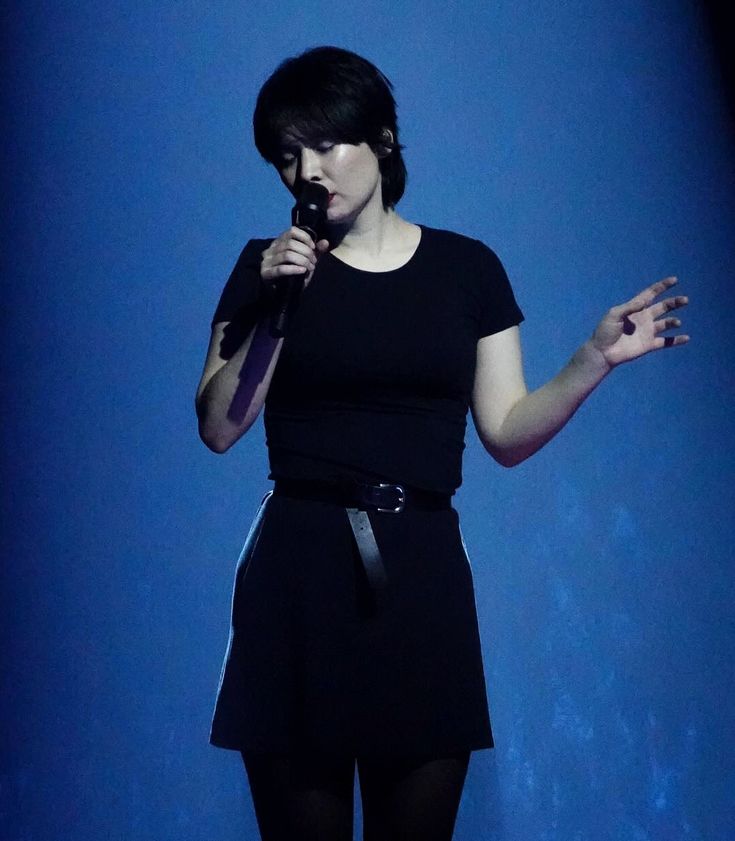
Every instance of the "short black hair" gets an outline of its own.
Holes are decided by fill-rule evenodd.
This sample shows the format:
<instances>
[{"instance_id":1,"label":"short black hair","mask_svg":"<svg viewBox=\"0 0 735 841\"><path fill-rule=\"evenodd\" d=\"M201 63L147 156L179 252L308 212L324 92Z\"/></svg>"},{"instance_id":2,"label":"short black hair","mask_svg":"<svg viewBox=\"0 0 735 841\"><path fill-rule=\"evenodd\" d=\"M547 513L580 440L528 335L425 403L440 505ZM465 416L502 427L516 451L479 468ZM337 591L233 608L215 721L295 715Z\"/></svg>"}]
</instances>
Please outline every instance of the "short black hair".
<instances>
[{"instance_id":1,"label":"short black hair","mask_svg":"<svg viewBox=\"0 0 735 841\"><path fill-rule=\"evenodd\" d=\"M395 102L390 81L375 65L355 53L333 46L320 46L282 62L264 84L259 92L253 117L254 138L257 149L266 161L276 164L284 134L295 135L303 142L315 145L324 141L355 144L366 142L375 150L382 146L390 152L379 159L382 182L382 199L385 208L394 207L405 190L406 170L399 144ZM386 139L385 128L391 131L394 140Z\"/></svg>"}]
</instances>

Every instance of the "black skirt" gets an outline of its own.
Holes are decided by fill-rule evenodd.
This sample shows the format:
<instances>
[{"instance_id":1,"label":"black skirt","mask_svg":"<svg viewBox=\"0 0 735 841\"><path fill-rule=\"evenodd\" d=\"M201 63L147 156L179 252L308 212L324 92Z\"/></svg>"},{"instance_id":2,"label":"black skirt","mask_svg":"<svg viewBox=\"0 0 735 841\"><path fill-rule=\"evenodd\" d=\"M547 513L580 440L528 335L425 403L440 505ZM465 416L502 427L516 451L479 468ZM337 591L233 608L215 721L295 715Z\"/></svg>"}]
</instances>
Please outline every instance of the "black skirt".
<instances>
[{"instance_id":1,"label":"black skirt","mask_svg":"<svg viewBox=\"0 0 735 841\"><path fill-rule=\"evenodd\" d=\"M210 742L218 747L259 752L287 753L305 750L354 755L437 755L493 747L486 693L472 577L455 509L369 514L388 578L387 588L376 603L362 565L345 509L336 504L265 495L237 565L232 602L232 624L212 722Z\"/></svg>"}]
</instances>

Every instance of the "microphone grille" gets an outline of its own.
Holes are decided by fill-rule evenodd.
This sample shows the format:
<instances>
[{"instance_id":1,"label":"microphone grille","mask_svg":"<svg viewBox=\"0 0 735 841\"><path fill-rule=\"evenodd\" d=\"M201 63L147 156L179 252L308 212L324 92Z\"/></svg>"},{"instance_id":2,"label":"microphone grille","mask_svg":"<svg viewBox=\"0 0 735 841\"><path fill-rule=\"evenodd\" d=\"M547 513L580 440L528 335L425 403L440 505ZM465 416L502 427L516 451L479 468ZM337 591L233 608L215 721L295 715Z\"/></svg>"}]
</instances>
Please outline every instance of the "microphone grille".
<instances>
[{"instance_id":1,"label":"microphone grille","mask_svg":"<svg viewBox=\"0 0 735 841\"><path fill-rule=\"evenodd\" d=\"M328 207L329 197L329 193L328 189L318 182L306 182L300 192L298 203L302 205L313 205L323 211Z\"/></svg>"}]
</instances>

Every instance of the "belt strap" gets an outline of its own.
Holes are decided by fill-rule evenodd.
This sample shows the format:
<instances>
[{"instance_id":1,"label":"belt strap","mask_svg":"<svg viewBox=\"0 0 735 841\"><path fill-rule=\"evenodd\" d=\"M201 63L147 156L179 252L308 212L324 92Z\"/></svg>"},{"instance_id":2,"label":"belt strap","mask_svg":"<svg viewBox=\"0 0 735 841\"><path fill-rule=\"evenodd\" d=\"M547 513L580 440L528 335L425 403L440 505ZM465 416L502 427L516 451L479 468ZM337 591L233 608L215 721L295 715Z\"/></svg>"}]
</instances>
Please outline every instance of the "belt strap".
<instances>
[{"instance_id":1,"label":"belt strap","mask_svg":"<svg viewBox=\"0 0 735 841\"><path fill-rule=\"evenodd\" d=\"M376 541L368 513L365 511L354 508L345 508L367 578L376 600L380 598L387 585L387 577L379 548Z\"/></svg>"},{"instance_id":2,"label":"belt strap","mask_svg":"<svg viewBox=\"0 0 735 841\"><path fill-rule=\"evenodd\" d=\"M451 508L451 495L447 494L408 487L404 485L385 483L371 484L355 481L332 481L310 480L278 479L275 483L274 490L276 494L297 498L334 503L344 507L350 507L377 512L398 514L405 510L439 510Z\"/></svg>"},{"instance_id":3,"label":"belt strap","mask_svg":"<svg viewBox=\"0 0 735 841\"><path fill-rule=\"evenodd\" d=\"M335 482L304 480L279 479L275 481L274 494L295 498L334 503L345 509L366 576L377 607L383 599L387 586L387 575L368 512L372 512L374 516L380 513L400 514L403 510L438 510L451 508L451 495L407 488L399 484L381 483L372 485L355 481Z\"/></svg>"}]
</instances>

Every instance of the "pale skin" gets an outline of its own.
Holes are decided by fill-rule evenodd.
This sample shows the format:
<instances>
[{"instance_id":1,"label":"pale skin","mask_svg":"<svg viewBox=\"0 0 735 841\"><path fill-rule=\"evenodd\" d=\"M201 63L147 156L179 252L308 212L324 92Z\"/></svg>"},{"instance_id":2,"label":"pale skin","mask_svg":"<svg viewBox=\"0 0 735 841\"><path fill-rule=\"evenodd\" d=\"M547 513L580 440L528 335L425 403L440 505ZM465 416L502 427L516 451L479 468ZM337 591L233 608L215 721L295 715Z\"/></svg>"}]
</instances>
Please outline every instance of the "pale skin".
<instances>
[{"instance_id":1,"label":"pale skin","mask_svg":"<svg viewBox=\"0 0 735 841\"><path fill-rule=\"evenodd\" d=\"M651 284L628 301L609 308L593 332L556 376L530 393L524 379L520 331L517 325L479 340L471 409L477 430L487 452L502 466L516 466L541 448L559 432L594 388L617 366L656 350L686 344L689 335L660 335L681 325L679 318L669 314L689 303L686 295L669 296L656 301L678 282L673 276ZM284 138L283 156L277 168L284 185L293 192L300 180L321 182L333 196L327 212L332 254L351 266L367 271L387 271L405 264L419 245L420 229L383 206L378 158L387 152L363 144L320 144L313 149L292 138ZM270 338L265 319L246 335L237 335L235 326L223 321L214 325L196 402L201 439L215 452L225 452L252 426L262 408L284 341ZM314 243L304 231L289 227L264 251L260 274L265 282L289 274L304 274L307 287L319 258L331 247L327 239ZM222 352L224 337L228 346L238 348L231 356Z\"/></svg>"}]
</instances>

